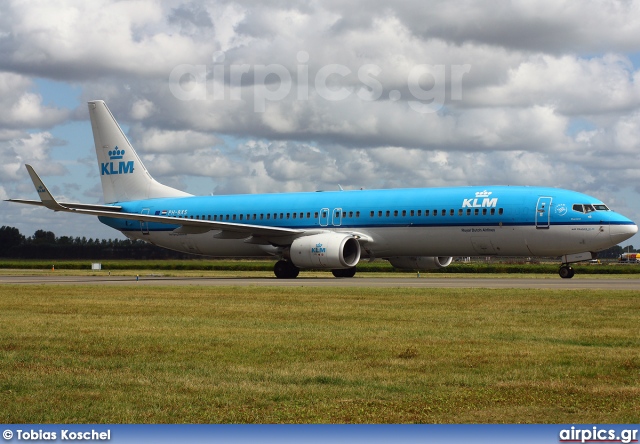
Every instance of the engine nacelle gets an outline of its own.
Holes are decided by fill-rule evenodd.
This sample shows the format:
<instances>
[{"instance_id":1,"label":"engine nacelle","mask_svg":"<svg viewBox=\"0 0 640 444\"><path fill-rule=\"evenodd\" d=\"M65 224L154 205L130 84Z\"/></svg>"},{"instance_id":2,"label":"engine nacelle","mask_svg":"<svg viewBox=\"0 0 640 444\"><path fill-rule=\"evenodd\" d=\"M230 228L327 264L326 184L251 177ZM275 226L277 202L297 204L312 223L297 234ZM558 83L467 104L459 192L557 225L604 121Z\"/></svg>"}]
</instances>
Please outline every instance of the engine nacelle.
<instances>
[{"instance_id":1,"label":"engine nacelle","mask_svg":"<svg viewBox=\"0 0 640 444\"><path fill-rule=\"evenodd\" d=\"M350 234L331 232L301 237L294 240L288 253L288 257L295 266L303 268L342 269L354 267L360 259L361 249L359 242Z\"/></svg>"},{"instance_id":2,"label":"engine nacelle","mask_svg":"<svg viewBox=\"0 0 640 444\"><path fill-rule=\"evenodd\" d=\"M453 257L425 257L404 256L400 257L393 257L387 258L393 267L401 269L420 270L440 269L449 266L452 261Z\"/></svg>"}]
</instances>

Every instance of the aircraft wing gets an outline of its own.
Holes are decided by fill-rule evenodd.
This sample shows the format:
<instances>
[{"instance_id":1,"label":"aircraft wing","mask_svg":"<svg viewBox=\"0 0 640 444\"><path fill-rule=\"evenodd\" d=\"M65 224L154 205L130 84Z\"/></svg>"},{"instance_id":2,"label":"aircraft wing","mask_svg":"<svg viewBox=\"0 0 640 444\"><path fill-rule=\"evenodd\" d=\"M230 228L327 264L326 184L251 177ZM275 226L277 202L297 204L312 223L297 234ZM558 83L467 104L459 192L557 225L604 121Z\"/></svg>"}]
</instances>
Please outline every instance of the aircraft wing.
<instances>
[{"instance_id":1,"label":"aircraft wing","mask_svg":"<svg viewBox=\"0 0 640 444\"><path fill-rule=\"evenodd\" d=\"M119 219L175 225L181 226L173 232L189 234L203 233L214 230L222 231L215 236L219 238L242 239L250 237L258 238L291 237L305 236L317 232L313 231L256 225L241 224L203 220L199 220L153 215L121 212L121 207L104 205L76 204L66 204L58 202L52 195L31 165L25 165L40 197L41 201L14 199L7 200L13 202L44 206L52 210ZM254 239L258 244L260 239Z\"/></svg>"},{"instance_id":2,"label":"aircraft wing","mask_svg":"<svg viewBox=\"0 0 640 444\"><path fill-rule=\"evenodd\" d=\"M104 205L88 204L78 203L58 202L62 206L71 209L85 209L89 210L112 211L120 211L123 209L119 206L111 205ZM14 199L6 199L5 201L25 204L37 206L45 206L45 204L40 200Z\"/></svg>"}]
</instances>

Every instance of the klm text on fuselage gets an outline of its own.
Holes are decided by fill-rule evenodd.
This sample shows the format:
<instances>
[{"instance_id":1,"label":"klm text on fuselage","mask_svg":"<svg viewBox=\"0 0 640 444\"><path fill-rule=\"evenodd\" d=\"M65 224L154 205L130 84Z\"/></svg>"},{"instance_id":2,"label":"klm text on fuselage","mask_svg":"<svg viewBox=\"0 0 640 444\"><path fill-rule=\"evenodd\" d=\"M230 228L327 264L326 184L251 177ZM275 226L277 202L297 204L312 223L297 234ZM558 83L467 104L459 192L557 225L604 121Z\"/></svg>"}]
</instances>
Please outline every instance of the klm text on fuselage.
<instances>
[{"instance_id":1,"label":"klm text on fuselage","mask_svg":"<svg viewBox=\"0 0 640 444\"><path fill-rule=\"evenodd\" d=\"M472 198L468 199L463 199L462 208L493 208L497 206L498 200L497 198L484 198L481 200L477 198Z\"/></svg>"}]
</instances>

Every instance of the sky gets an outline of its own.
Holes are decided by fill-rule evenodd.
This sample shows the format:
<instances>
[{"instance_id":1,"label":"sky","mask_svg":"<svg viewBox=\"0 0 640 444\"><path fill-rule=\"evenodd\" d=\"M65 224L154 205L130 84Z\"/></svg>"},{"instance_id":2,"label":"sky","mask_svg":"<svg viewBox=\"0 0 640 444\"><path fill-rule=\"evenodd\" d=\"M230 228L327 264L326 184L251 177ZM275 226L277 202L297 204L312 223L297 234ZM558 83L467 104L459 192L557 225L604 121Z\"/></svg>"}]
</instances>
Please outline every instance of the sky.
<instances>
[{"instance_id":1,"label":"sky","mask_svg":"<svg viewBox=\"0 0 640 444\"><path fill-rule=\"evenodd\" d=\"M32 164L59 201L103 203L86 101L104 99L155 180L199 195L374 188L511 185L551 186L579 191L596 197L638 223L640 215L640 1L493 0L489 1L411 0L396 1L207 1L19 0L0 4L0 198L38 198L23 164ZM90 216L53 213L42 208L0 202L0 225L16 226L26 237L43 228L58 235L94 238L123 238ZM627 243L640 244L638 234Z\"/></svg>"}]
</instances>

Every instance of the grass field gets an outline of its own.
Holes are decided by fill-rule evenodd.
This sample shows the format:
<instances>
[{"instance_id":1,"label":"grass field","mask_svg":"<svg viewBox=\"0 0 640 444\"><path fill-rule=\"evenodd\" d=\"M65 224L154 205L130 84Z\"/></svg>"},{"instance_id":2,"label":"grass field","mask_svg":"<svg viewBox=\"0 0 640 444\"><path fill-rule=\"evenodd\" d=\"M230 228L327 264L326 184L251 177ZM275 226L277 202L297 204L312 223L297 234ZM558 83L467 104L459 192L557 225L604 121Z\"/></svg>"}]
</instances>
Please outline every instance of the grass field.
<instances>
[{"instance_id":1,"label":"grass field","mask_svg":"<svg viewBox=\"0 0 640 444\"><path fill-rule=\"evenodd\" d=\"M174 275L189 272L206 274L220 272L263 272L272 277L275 259L267 260L192 259L187 260L23 260L0 259L0 273L12 274L55 270L59 272L91 271L91 262L100 262L105 275L107 271L117 274L126 274L131 271L161 273ZM455 262L443 269L423 271L421 272L441 276L453 274L484 274L533 275L548 274L557 276L560 260L553 260L543 263L526 263L522 257L520 262L508 262L496 258L488 262L479 260L472 262ZM637 277L640 273L640 264L621 264L615 261L603 261L602 264L594 265L578 263L573 265L577 275L605 275L610 276L619 275ZM362 261L357 266L358 273L384 273L398 276L415 274L415 271L395 269L385 259L372 262ZM326 274L330 272L326 271L319 271ZM310 273L306 269L302 273Z\"/></svg>"},{"instance_id":2,"label":"grass field","mask_svg":"<svg viewBox=\"0 0 640 444\"><path fill-rule=\"evenodd\" d=\"M263 423L282 422L393 423L417 422L640 423L640 292L604 291L301 288L165 287L34 286L0 285L0 423Z\"/></svg>"}]
</instances>

